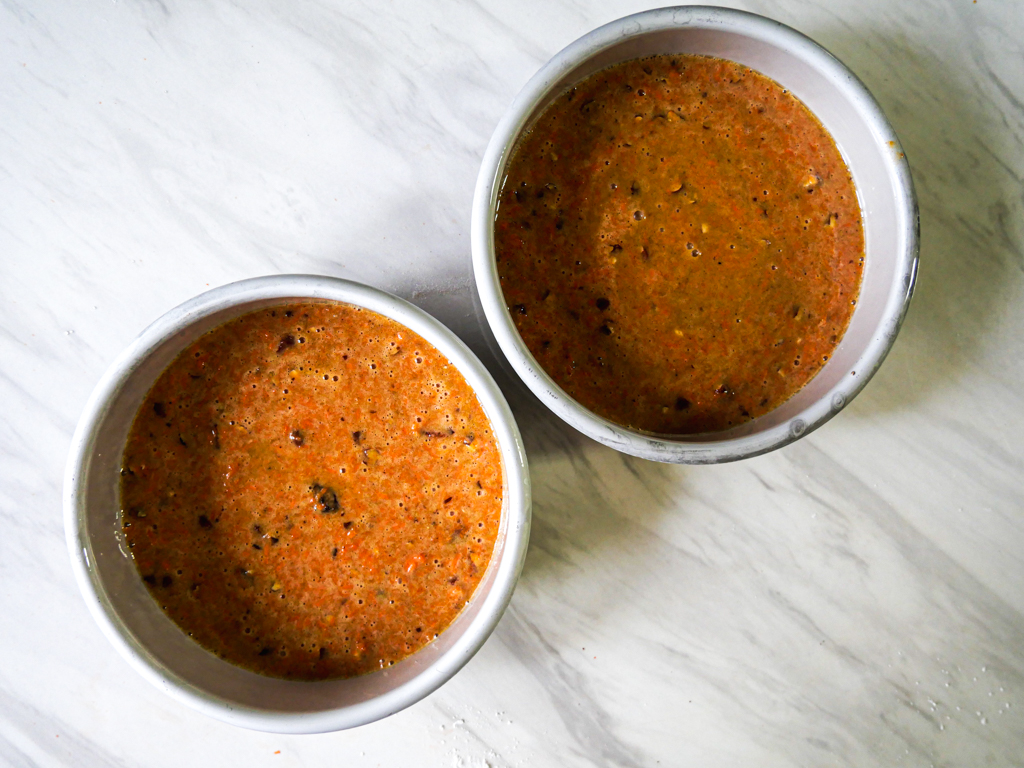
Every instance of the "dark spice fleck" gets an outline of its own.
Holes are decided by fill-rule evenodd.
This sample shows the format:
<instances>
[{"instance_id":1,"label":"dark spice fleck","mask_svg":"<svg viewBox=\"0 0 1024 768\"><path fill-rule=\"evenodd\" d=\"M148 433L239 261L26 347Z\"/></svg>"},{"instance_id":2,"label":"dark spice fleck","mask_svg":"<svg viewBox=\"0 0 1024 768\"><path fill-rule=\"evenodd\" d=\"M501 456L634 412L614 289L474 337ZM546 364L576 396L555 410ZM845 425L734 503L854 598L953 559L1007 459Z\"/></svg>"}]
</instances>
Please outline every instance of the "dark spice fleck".
<instances>
[{"instance_id":1,"label":"dark spice fleck","mask_svg":"<svg viewBox=\"0 0 1024 768\"><path fill-rule=\"evenodd\" d=\"M521 315L527 315L527 307L523 304L516 304L513 308L515 312Z\"/></svg>"},{"instance_id":2,"label":"dark spice fleck","mask_svg":"<svg viewBox=\"0 0 1024 768\"><path fill-rule=\"evenodd\" d=\"M362 435L362 431L356 431L352 432L352 437L355 445L359 445L361 443Z\"/></svg>"},{"instance_id":3,"label":"dark spice fleck","mask_svg":"<svg viewBox=\"0 0 1024 768\"><path fill-rule=\"evenodd\" d=\"M610 305L609 299L603 297L597 299L595 303L598 309L602 311L607 310Z\"/></svg>"},{"instance_id":4,"label":"dark spice fleck","mask_svg":"<svg viewBox=\"0 0 1024 768\"><path fill-rule=\"evenodd\" d=\"M676 399L675 405L675 409L678 411L687 410L690 406L690 401L684 397L680 396Z\"/></svg>"},{"instance_id":5,"label":"dark spice fleck","mask_svg":"<svg viewBox=\"0 0 1024 768\"><path fill-rule=\"evenodd\" d=\"M352 527L353 523L352 521L347 521L343 523L343 528L348 529Z\"/></svg>"},{"instance_id":6,"label":"dark spice fleck","mask_svg":"<svg viewBox=\"0 0 1024 768\"><path fill-rule=\"evenodd\" d=\"M599 329L602 334L611 336L612 330L607 324L603 324Z\"/></svg>"},{"instance_id":7,"label":"dark spice fleck","mask_svg":"<svg viewBox=\"0 0 1024 768\"><path fill-rule=\"evenodd\" d=\"M317 502L319 505L319 512L326 514L336 512L340 509L340 506L336 492L330 488L322 488L319 486L315 486L315 492L320 494L317 497Z\"/></svg>"},{"instance_id":8,"label":"dark spice fleck","mask_svg":"<svg viewBox=\"0 0 1024 768\"><path fill-rule=\"evenodd\" d=\"M272 653L272 649L268 647L263 647L258 653L259 656L266 656L271 654Z\"/></svg>"},{"instance_id":9,"label":"dark spice fleck","mask_svg":"<svg viewBox=\"0 0 1024 768\"><path fill-rule=\"evenodd\" d=\"M161 402L154 402L153 407L154 413L161 418L166 418L166 411L165 404Z\"/></svg>"},{"instance_id":10,"label":"dark spice fleck","mask_svg":"<svg viewBox=\"0 0 1024 768\"><path fill-rule=\"evenodd\" d=\"M285 334L280 340L277 349L277 354L281 354L289 348L295 345L295 337L290 334Z\"/></svg>"},{"instance_id":11,"label":"dark spice fleck","mask_svg":"<svg viewBox=\"0 0 1024 768\"><path fill-rule=\"evenodd\" d=\"M165 588L170 587L173 581L172 577L168 575L164 575L161 580L161 586Z\"/></svg>"},{"instance_id":12,"label":"dark spice fleck","mask_svg":"<svg viewBox=\"0 0 1024 768\"><path fill-rule=\"evenodd\" d=\"M208 529L212 527L212 523L206 515L200 515L198 518L198 522L201 527L205 529Z\"/></svg>"},{"instance_id":13,"label":"dark spice fleck","mask_svg":"<svg viewBox=\"0 0 1024 768\"><path fill-rule=\"evenodd\" d=\"M146 575L142 577L146 583L152 586L156 586L156 577L153 575Z\"/></svg>"}]
</instances>

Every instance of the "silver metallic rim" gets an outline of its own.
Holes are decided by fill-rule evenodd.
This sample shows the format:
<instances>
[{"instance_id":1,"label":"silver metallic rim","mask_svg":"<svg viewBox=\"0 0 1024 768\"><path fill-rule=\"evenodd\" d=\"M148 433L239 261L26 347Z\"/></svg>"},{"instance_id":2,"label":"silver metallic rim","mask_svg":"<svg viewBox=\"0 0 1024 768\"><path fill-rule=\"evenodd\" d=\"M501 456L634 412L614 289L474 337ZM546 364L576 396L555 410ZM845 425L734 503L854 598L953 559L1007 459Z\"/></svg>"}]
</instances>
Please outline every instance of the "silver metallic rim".
<instances>
[{"instance_id":1,"label":"silver metallic rim","mask_svg":"<svg viewBox=\"0 0 1024 768\"><path fill-rule=\"evenodd\" d=\"M880 107L863 83L826 49L790 27L758 15L730 9L700 6L686 6L641 12L604 25L567 46L539 70L516 97L498 125L485 152L475 190L471 233L472 255L479 307L503 354L530 390L554 413L581 432L610 447L635 456L664 462L698 464L723 463L759 455L786 445L820 427L863 389L887 356L905 316L916 281L919 253L919 219L917 201L908 163L901 151L892 153L888 166L899 201L898 219L903 247L895 256L898 285L889 296L883 321L884 343L871 345L858 362L856 384L832 391L790 421L756 434L719 440L709 436L675 437L632 430L606 420L580 405L555 383L525 346L504 303L495 260L493 225L501 179L510 149L537 105L550 99L553 87L579 64L630 37L673 28L727 29L773 44L811 63L843 90L868 121L875 134L899 149L899 140Z\"/></svg>"},{"instance_id":2,"label":"silver metallic rim","mask_svg":"<svg viewBox=\"0 0 1024 768\"><path fill-rule=\"evenodd\" d=\"M147 680L179 701L214 718L246 728L281 733L313 733L334 731L369 723L403 709L433 692L467 663L491 634L509 603L526 557L531 517L531 490L525 450L516 422L498 386L479 360L452 332L427 313L397 297L369 286L335 278L299 275L253 278L213 289L169 311L145 329L111 365L93 391L72 440L64 482L64 518L66 539L75 576L92 616L119 653ZM375 699L331 710L299 713L274 711L270 701L266 709L249 708L212 695L159 664L141 647L114 610L90 563L94 561L85 516L85 485L95 437L111 401L139 363L164 341L197 320L228 308L263 299L299 299L324 298L364 307L402 323L431 343L462 372L484 406L498 439L507 480L509 518L503 552L494 583L477 616L456 645L419 676Z\"/></svg>"}]
</instances>

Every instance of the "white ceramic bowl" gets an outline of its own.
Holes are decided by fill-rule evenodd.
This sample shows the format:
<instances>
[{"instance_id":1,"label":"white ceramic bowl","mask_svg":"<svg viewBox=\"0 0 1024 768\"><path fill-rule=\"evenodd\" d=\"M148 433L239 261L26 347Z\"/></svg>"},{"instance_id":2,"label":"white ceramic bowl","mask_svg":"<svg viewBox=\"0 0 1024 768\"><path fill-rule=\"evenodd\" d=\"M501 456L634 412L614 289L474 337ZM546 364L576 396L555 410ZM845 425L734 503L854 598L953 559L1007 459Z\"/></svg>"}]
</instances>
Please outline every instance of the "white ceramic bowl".
<instances>
[{"instance_id":1,"label":"white ceramic bowl","mask_svg":"<svg viewBox=\"0 0 1024 768\"><path fill-rule=\"evenodd\" d=\"M731 461L771 451L809 433L844 407L867 383L891 348L908 306L916 278L919 245L917 205L909 169L896 136L880 108L863 84L831 54L803 35L775 21L749 13L721 8L690 6L641 12L602 26L568 46L542 67L520 92L498 126L485 153L476 188L472 218L472 251L479 305L500 349L527 386L556 414L578 430L619 451L654 460L681 463L711 463ZM596 415L568 396L540 366L523 342L505 305L496 267L493 228L497 202L510 152L520 135L555 96L592 73L618 62L649 55L675 53L705 54L735 61L769 76L804 102L831 133L852 173L862 209L866 243L865 265L860 297L848 331L824 368L797 394L774 411L727 431L678 438L625 428Z\"/></svg>"},{"instance_id":2,"label":"white ceramic bowl","mask_svg":"<svg viewBox=\"0 0 1024 768\"><path fill-rule=\"evenodd\" d=\"M251 279L214 289L174 309L145 329L111 366L93 392L73 438L65 479L65 530L75 574L92 615L115 647L145 678L181 702L221 720L253 729L285 733L325 732L356 726L387 716L425 697L454 675L484 643L505 610L524 562L529 536L531 504L529 473L520 434L502 393L478 359L452 332L421 310L396 297L364 285L333 278L294 275ZM119 467L127 434L137 411L157 377L180 351L207 331L235 317L266 306L304 299L327 299L367 308L399 322L427 340L457 367L476 394L495 432L503 462L504 500L499 533L491 563L467 607L434 642L390 668L350 679L315 682L296 682L262 676L225 662L196 644L163 613L144 586L133 562L120 547Z\"/></svg>"}]
</instances>

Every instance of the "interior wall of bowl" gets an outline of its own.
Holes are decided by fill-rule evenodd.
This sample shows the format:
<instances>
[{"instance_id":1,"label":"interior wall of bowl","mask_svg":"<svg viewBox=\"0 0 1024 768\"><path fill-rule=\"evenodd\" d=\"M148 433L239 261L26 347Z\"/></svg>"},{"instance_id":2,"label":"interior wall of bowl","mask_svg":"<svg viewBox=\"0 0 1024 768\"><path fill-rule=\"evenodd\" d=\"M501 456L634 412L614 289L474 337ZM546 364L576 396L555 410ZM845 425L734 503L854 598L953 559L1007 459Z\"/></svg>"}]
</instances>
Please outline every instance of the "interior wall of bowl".
<instances>
[{"instance_id":1,"label":"interior wall of bowl","mask_svg":"<svg viewBox=\"0 0 1024 768\"><path fill-rule=\"evenodd\" d=\"M275 679L253 673L223 661L194 642L161 610L142 581L124 543L121 528L119 485L122 452L133 420L156 378L188 344L222 323L247 312L287 302L288 298L267 298L215 312L181 330L148 353L134 368L127 372L98 425L93 442L94 452L86 472L82 509L81 544L87 549L93 585L106 612L127 642L133 655L161 671L164 685L215 705L222 702L266 712L295 713L321 711L362 703L398 689L438 663L439 659L462 639L473 620L482 609L496 578L507 531L507 507L510 497L507 479L501 531L487 572L465 610L439 638L414 655L388 669L355 678L308 683ZM194 318L186 318L181 324L193 323Z\"/></svg>"},{"instance_id":2,"label":"interior wall of bowl","mask_svg":"<svg viewBox=\"0 0 1024 768\"><path fill-rule=\"evenodd\" d=\"M590 57L555 80L522 125L528 129L552 98L589 75L614 64L639 57L669 53L686 53L708 55L735 61L770 77L803 101L830 132L853 175L862 212L865 234L865 266L856 309L844 338L822 370L790 400L766 415L727 431L703 438L687 437L696 442L726 440L766 431L801 417L811 422L829 411L829 401L839 395L843 403L860 385L856 377L873 372L861 368L865 355L880 353L894 329L885 325L903 286L894 277L906 245L904 225L900 218L899 190L893 188L895 149L887 144L888 137L878 132L869 117L870 104L859 99L853 78L824 72L807 55L809 45L786 47L793 33L787 30L785 38L771 42L734 30L684 26L647 32L596 50ZM497 175L503 178L505 157Z\"/></svg>"}]
</instances>

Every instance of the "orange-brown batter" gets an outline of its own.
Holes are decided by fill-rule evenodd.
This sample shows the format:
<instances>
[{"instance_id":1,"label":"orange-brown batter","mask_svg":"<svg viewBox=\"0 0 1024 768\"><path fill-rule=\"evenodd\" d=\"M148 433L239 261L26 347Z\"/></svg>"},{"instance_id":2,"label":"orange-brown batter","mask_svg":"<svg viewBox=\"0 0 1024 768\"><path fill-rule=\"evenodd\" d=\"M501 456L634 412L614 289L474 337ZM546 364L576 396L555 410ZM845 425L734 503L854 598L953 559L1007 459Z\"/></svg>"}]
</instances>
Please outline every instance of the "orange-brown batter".
<instances>
[{"instance_id":1,"label":"orange-brown batter","mask_svg":"<svg viewBox=\"0 0 1024 768\"><path fill-rule=\"evenodd\" d=\"M464 378L436 349L410 330L373 312L330 301L280 306L248 314L211 331L181 353L157 381L132 426L123 458L121 493L124 531L140 574L165 612L200 644L233 663L268 675L310 680L354 675L388 666L416 651L444 630L467 603L488 564L498 530L502 501L501 459L488 420Z\"/></svg>"},{"instance_id":2,"label":"orange-brown batter","mask_svg":"<svg viewBox=\"0 0 1024 768\"><path fill-rule=\"evenodd\" d=\"M556 98L519 142L508 165L495 225L495 244L502 290L519 332L537 361L569 395L591 410L617 423L652 432L679 434L719 431L761 415L785 402L821 369L847 328L859 290L865 244L853 181L832 138L805 106L775 82L739 64L704 56L676 55L628 61L598 72Z\"/></svg>"}]
</instances>

